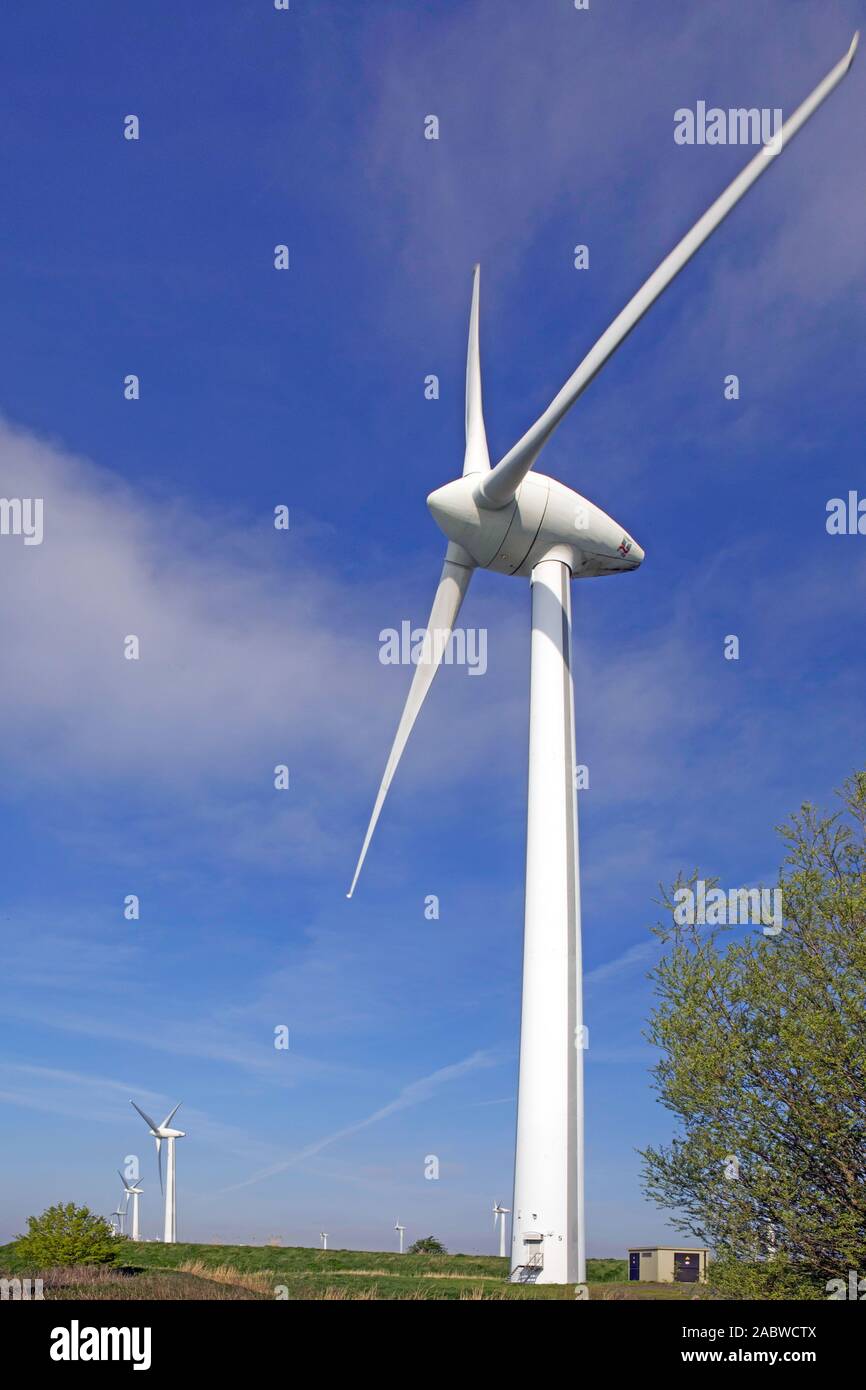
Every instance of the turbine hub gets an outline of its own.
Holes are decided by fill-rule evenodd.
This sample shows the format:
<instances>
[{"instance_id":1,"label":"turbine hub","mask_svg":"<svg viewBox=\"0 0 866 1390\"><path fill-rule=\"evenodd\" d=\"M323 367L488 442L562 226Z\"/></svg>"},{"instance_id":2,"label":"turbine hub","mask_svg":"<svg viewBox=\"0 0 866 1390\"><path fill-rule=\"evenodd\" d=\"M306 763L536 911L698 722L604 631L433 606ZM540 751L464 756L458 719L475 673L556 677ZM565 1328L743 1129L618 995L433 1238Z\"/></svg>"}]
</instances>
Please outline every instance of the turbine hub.
<instances>
[{"instance_id":1,"label":"turbine hub","mask_svg":"<svg viewBox=\"0 0 866 1390\"><path fill-rule=\"evenodd\" d=\"M447 538L463 547L478 566L500 572L528 577L534 567L544 559L557 558L568 564L575 578L592 577L636 569L645 558L644 551L618 523L590 501L558 481L534 471L526 476L513 500L500 509L478 505L479 475L466 475L432 492L426 501L434 519Z\"/></svg>"}]
</instances>

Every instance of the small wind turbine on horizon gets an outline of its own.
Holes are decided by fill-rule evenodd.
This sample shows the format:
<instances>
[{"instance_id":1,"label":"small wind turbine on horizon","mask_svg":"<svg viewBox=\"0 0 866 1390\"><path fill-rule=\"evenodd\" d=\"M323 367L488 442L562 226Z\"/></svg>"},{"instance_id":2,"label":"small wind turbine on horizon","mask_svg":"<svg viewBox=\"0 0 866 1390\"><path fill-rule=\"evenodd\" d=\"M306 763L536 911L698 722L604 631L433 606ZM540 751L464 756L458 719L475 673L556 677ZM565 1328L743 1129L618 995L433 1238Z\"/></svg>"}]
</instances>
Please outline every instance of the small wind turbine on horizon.
<instances>
[{"instance_id":1,"label":"small wind turbine on horizon","mask_svg":"<svg viewBox=\"0 0 866 1390\"><path fill-rule=\"evenodd\" d=\"M397 1221L394 1228L399 1235L399 1252L402 1256L404 1252L404 1233L406 1228Z\"/></svg>"},{"instance_id":2,"label":"small wind turbine on horizon","mask_svg":"<svg viewBox=\"0 0 866 1390\"><path fill-rule=\"evenodd\" d=\"M185 1136L185 1132L169 1127L180 1103L173 1108L161 1124L156 1124L135 1102L130 1101L131 1105L147 1123L156 1142L159 1172L160 1189L164 1194L165 1202L163 1243L174 1243L176 1239L176 1188L175 1139ZM167 1148L166 1178L163 1184L162 1144L165 1140Z\"/></svg>"},{"instance_id":3,"label":"small wind turbine on horizon","mask_svg":"<svg viewBox=\"0 0 866 1390\"><path fill-rule=\"evenodd\" d=\"M505 1218L511 1209L503 1207L498 1201L493 1205L494 1231L495 1231L498 1219L501 1222L500 1227L500 1247L499 1251L500 1257L504 1257L506 1253L505 1245L506 1239L506 1225Z\"/></svg>"},{"instance_id":4,"label":"small wind turbine on horizon","mask_svg":"<svg viewBox=\"0 0 866 1390\"><path fill-rule=\"evenodd\" d=\"M328 1247L327 1243L328 1241L328 1233L324 1232L320 1232L320 1236L322 1240L322 1249L326 1251Z\"/></svg>"},{"instance_id":5,"label":"small wind turbine on horizon","mask_svg":"<svg viewBox=\"0 0 866 1390\"><path fill-rule=\"evenodd\" d=\"M495 467L491 467L483 412L479 340L479 266L474 271L466 371L465 448L462 476L431 492L426 505L449 543L423 643L347 896L353 895L382 808L410 734L446 652L473 573L478 567L531 580L529 751L523 970L511 1262L512 1279L527 1269L541 1283L585 1283L583 1026L580 903L572 639L571 580L635 571L645 558L643 549L612 517L559 481L532 470L547 440L593 379L668 286L850 70L859 37L856 33L846 54L671 251L612 322L548 406ZM441 756L459 756L459 747L442 748ZM391 514L382 514L385 529L394 524Z\"/></svg>"},{"instance_id":6,"label":"small wind turbine on horizon","mask_svg":"<svg viewBox=\"0 0 866 1390\"><path fill-rule=\"evenodd\" d=\"M119 1203L117 1209L111 1215L112 1226L116 1226L116 1235L123 1236L123 1223L125 1215L125 1210L121 1210Z\"/></svg>"},{"instance_id":7,"label":"small wind turbine on horizon","mask_svg":"<svg viewBox=\"0 0 866 1390\"><path fill-rule=\"evenodd\" d=\"M139 1209L139 1198L143 1190L137 1181L128 1183L122 1172L118 1171L126 1193L127 1211L131 1200L132 1208L132 1219L131 1238L134 1242L140 1240Z\"/></svg>"}]
</instances>

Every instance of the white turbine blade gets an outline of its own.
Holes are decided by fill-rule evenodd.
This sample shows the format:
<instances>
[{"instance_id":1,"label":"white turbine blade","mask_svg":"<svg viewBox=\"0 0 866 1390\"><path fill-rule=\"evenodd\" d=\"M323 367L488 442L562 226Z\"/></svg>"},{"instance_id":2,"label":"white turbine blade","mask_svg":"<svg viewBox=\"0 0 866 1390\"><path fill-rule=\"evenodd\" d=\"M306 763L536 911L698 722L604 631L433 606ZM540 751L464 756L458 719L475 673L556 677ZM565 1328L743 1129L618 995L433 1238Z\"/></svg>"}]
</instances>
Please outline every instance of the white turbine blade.
<instances>
[{"instance_id":1,"label":"white turbine blade","mask_svg":"<svg viewBox=\"0 0 866 1390\"><path fill-rule=\"evenodd\" d=\"M127 1182L123 1174L120 1170L117 1170L120 1177L125 1190L129 1192L133 1189Z\"/></svg>"},{"instance_id":2,"label":"white turbine blade","mask_svg":"<svg viewBox=\"0 0 866 1390\"><path fill-rule=\"evenodd\" d=\"M466 369L465 407L465 452L463 474L486 473L491 469L483 415L479 337L479 309L480 265L475 265L474 270Z\"/></svg>"},{"instance_id":3,"label":"white turbine blade","mask_svg":"<svg viewBox=\"0 0 866 1390\"><path fill-rule=\"evenodd\" d=\"M466 555L457 546L449 545L430 615L421 657L417 665L379 789L347 898L352 897L386 796L414 723L442 660L471 578L473 565L453 559L454 555Z\"/></svg>"},{"instance_id":4,"label":"white turbine blade","mask_svg":"<svg viewBox=\"0 0 866 1390\"><path fill-rule=\"evenodd\" d=\"M160 1191L164 1194L162 1155L162 1141L158 1136L156 1139L156 1146L158 1161L160 1187Z\"/></svg>"},{"instance_id":5,"label":"white turbine blade","mask_svg":"<svg viewBox=\"0 0 866 1390\"><path fill-rule=\"evenodd\" d=\"M164 1129L168 1127L181 1103L178 1103L164 1119L160 1128Z\"/></svg>"},{"instance_id":6,"label":"white turbine blade","mask_svg":"<svg viewBox=\"0 0 866 1390\"><path fill-rule=\"evenodd\" d=\"M683 238L632 298L593 347L545 411L508 453L476 486L479 504L497 508L510 502L554 429L599 371L657 299L775 158L848 73L860 38L857 32L848 51L784 124L775 138L761 149Z\"/></svg>"},{"instance_id":7,"label":"white turbine blade","mask_svg":"<svg viewBox=\"0 0 866 1390\"><path fill-rule=\"evenodd\" d=\"M146 1122L152 1130L156 1131L159 1127L156 1122L141 1109L136 1103L131 1101L131 1104Z\"/></svg>"}]
</instances>

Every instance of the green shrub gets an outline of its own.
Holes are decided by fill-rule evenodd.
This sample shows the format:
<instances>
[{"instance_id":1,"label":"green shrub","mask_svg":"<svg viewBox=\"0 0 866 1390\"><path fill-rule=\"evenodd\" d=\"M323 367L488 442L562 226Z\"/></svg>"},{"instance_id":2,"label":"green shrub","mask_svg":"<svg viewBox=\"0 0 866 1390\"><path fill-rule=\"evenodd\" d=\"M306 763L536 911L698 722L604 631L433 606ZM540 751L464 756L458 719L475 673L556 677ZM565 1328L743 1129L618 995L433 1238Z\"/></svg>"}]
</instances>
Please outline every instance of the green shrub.
<instances>
[{"instance_id":1,"label":"green shrub","mask_svg":"<svg viewBox=\"0 0 866 1390\"><path fill-rule=\"evenodd\" d=\"M708 1282L710 1293L725 1298L759 1300L817 1300L827 1296L813 1278L809 1279L801 1266L782 1255L760 1261L746 1261L729 1256L710 1261L708 1272Z\"/></svg>"},{"instance_id":2,"label":"green shrub","mask_svg":"<svg viewBox=\"0 0 866 1390\"><path fill-rule=\"evenodd\" d=\"M40 1215L28 1217L28 1232L15 1241L15 1253L28 1266L35 1269L61 1266L118 1264L127 1251L127 1242L114 1234L110 1225L104 1218L93 1213L85 1206L79 1207L72 1203L54 1205Z\"/></svg>"},{"instance_id":3,"label":"green shrub","mask_svg":"<svg viewBox=\"0 0 866 1390\"><path fill-rule=\"evenodd\" d=\"M447 1254L447 1251L443 1244L436 1238L431 1235L426 1237L416 1240L409 1248L407 1253L411 1255L416 1254Z\"/></svg>"}]
</instances>

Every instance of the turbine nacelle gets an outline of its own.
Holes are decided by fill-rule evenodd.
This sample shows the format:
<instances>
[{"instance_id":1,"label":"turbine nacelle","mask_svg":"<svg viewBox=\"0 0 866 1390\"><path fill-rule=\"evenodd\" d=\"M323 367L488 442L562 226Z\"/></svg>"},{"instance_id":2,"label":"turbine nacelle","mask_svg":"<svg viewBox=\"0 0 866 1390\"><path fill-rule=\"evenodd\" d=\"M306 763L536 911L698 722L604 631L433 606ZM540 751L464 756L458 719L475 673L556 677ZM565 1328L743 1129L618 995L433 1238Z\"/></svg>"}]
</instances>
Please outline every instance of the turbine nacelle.
<instances>
[{"instance_id":1,"label":"turbine nacelle","mask_svg":"<svg viewBox=\"0 0 866 1390\"><path fill-rule=\"evenodd\" d=\"M449 540L463 549L474 565L502 573L528 577L535 566L545 559L559 559L568 565L574 578L593 577L636 569L644 559L644 551L617 522L589 500L555 479L534 471L524 478L511 502L492 509L481 494L478 475L468 474L430 493L426 503L437 524Z\"/></svg>"}]
</instances>

